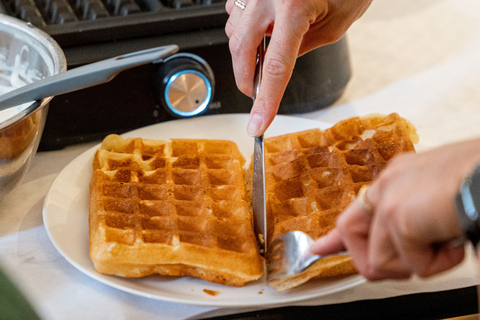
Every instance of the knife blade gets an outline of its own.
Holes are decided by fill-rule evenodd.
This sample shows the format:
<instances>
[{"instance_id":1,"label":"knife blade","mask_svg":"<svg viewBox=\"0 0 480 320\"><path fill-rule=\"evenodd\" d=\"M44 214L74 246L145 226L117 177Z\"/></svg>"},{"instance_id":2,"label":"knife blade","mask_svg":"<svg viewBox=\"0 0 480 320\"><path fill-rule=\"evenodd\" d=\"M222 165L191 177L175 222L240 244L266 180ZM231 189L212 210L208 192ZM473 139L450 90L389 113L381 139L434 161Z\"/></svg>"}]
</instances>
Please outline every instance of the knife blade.
<instances>
[{"instance_id":1,"label":"knife blade","mask_svg":"<svg viewBox=\"0 0 480 320\"><path fill-rule=\"evenodd\" d=\"M254 229L260 244L261 254L266 257L267 251L267 230L266 207L265 182L265 170L264 147L264 139L263 135L254 138L253 174L252 183L252 204L254 216ZM254 96L253 101L255 101L261 83L266 42L264 37L257 51L257 62L254 81Z\"/></svg>"},{"instance_id":2,"label":"knife blade","mask_svg":"<svg viewBox=\"0 0 480 320\"><path fill-rule=\"evenodd\" d=\"M266 215L265 190L264 167L264 146L263 135L255 137L254 146L253 171L252 203L254 216L255 218L254 225L255 233L259 241L260 247L260 253L264 256L266 256L267 250L267 236L266 232L267 230L266 221L267 223Z\"/></svg>"}]
</instances>

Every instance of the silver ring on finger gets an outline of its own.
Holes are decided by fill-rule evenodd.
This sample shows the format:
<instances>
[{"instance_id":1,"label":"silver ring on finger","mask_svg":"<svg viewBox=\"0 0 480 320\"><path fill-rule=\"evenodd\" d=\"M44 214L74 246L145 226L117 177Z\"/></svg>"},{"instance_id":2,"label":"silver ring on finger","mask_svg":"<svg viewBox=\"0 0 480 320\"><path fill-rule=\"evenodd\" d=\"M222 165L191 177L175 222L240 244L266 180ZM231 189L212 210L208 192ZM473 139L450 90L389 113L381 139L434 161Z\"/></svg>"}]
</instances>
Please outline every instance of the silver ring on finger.
<instances>
[{"instance_id":1,"label":"silver ring on finger","mask_svg":"<svg viewBox=\"0 0 480 320\"><path fill-rule=\"evenodd\" d=\"M244 1L239 0L235 0L234 3L236 6L243 10L246 8L246 3L242 2Z\"/></svg>"}]
</instances>

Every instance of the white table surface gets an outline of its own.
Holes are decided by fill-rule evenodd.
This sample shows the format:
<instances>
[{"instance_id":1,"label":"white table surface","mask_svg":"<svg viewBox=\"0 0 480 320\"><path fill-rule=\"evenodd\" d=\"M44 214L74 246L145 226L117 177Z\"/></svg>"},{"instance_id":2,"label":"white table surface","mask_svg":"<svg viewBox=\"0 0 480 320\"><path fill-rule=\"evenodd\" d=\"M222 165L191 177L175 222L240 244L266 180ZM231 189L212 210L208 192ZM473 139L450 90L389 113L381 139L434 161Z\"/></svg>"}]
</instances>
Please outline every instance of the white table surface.
<instances>
[{"instance_id":1,"label":"white table surface","mask_svg":"<svg viewBox=\"0 0 480 320\"><path fill-rule=\"evenodd\" d=\"M415 124L421 139L417 148L418 152L440 145L480 135L480 0L376 0L364 17L353 25L348 34L353 75L345 93L334 105L322 110L297 116L333 123L345 118L357 115L397 112ZM56 250L49 240L42 221L42 207L45 196L55 178L67 164L96 143L86 143L57 151L43 152L36 155L29 173L13 195L0 203L0 265L12 278L27 296L44 319L175 319L198 318L249 311L253 309L223 309L166 302L140 297L111 288L92 279L71 266ZM414 278L407 281L387 281L363 284L346 291L303 302L296 305L319 305L389 297L421 292L432 292L467 287L478 284L475 258L470 250L467 258L461 265L443 274L427 279Z\"/></svg>"}]
</instances>

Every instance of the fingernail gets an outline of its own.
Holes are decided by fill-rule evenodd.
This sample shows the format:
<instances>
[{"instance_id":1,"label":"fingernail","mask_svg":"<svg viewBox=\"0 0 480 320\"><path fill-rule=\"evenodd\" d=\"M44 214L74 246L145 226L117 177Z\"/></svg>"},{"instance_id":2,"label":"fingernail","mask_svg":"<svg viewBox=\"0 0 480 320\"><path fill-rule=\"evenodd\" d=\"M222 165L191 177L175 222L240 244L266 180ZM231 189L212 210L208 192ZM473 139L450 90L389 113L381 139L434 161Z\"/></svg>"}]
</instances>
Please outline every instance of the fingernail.
<instances>
[{"instance_id":1,"label":"fingernail","mask_svg":"<svg viewBox=\"0 0 480 320\"><path fill-rule=\"evenodd\" d=\"M263 119L261 115L254 113L250 115L249 121L247 127L247 134L253 137L259 136L261 133L261 127L263 123Z\"/></svg>"}]
</instances>

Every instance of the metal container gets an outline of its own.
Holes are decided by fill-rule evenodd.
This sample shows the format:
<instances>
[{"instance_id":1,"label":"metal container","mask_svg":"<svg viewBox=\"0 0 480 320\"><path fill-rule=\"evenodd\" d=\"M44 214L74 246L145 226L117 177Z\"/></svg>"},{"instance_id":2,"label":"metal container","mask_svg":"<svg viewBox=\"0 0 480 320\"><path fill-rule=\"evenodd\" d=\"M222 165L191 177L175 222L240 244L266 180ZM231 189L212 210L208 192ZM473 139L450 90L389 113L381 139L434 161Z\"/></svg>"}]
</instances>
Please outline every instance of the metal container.
<instances>
[{"instance_id":1,"label":"metal container","mask_svg":"<svg viewBox=\"0 0 480 320\"><path fill-rule=\"evenodd\" d=\"M66 70L66 60L62 49L49 35L33 26L15 18L0 14L0 94L4 93L34 81ZM26 173L35 154L42 134L48 110L48 104L52 97L22 105L0 112L0 201L10 194L21 181Z\"/></svg>"}]
</instances>

